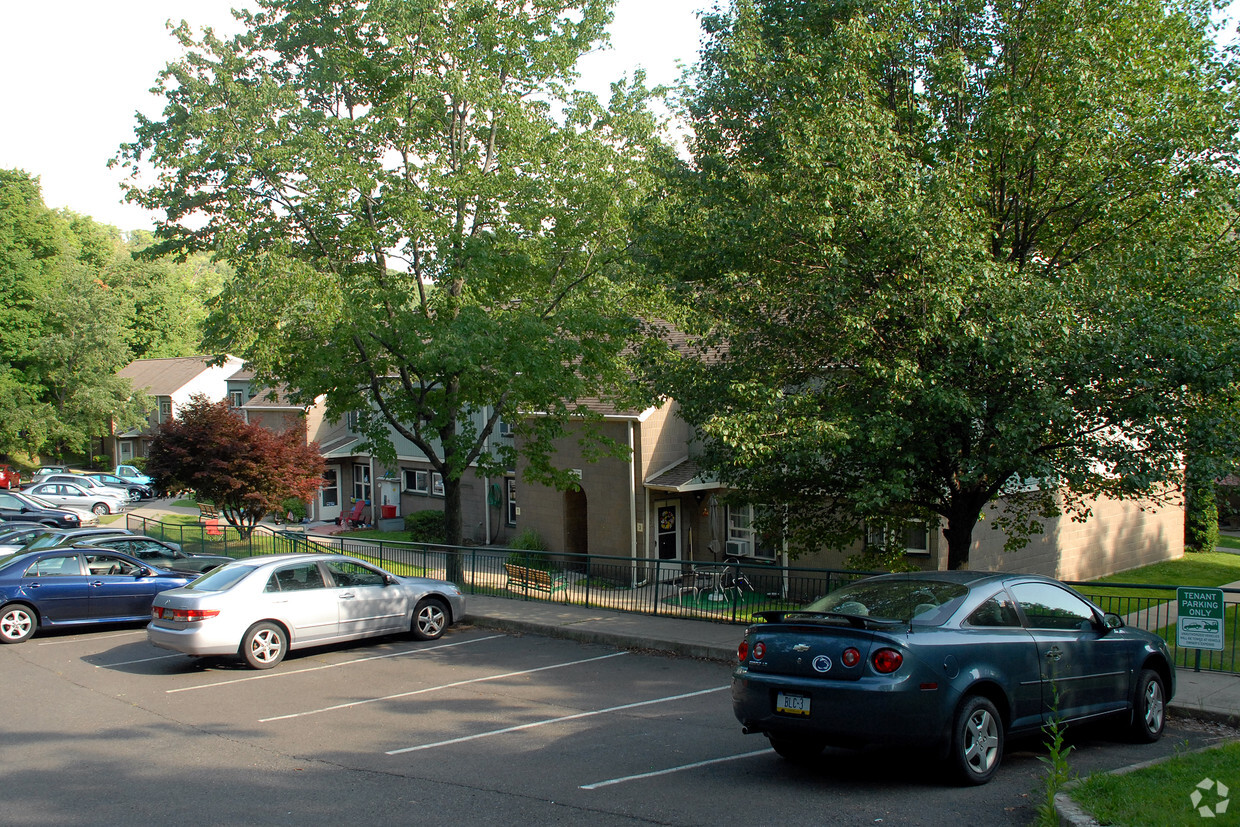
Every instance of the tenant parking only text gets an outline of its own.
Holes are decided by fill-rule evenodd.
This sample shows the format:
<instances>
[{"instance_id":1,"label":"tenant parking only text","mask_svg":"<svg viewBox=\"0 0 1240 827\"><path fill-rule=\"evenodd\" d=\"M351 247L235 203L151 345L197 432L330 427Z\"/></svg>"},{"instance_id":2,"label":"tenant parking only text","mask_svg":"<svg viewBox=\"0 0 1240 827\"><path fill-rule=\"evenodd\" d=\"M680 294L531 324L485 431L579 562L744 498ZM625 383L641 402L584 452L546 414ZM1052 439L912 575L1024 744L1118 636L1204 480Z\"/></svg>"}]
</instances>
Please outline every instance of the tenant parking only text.
<instances>
[{"instance_id":1,"label":"tenant parking only text","mask_svg":"<svg viewBox=\"0 0 1240 827\"><path fill-rule=\"evenodd\" d=\"M1178 610L1177 629L1177 647L1221 651L1224 647L1224 610L1223 593L1221 589L1211 588L1179 587L1177 591Z\"/></svg>"}]
</instances>

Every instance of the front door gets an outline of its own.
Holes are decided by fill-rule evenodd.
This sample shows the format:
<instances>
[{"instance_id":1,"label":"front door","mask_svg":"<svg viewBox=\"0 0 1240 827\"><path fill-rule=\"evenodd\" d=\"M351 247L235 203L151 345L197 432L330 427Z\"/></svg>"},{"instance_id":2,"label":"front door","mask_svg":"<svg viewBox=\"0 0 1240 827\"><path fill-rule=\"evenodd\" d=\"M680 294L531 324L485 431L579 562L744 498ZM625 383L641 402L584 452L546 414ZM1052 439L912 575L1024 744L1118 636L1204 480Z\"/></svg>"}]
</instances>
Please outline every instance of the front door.
<instances>
[{"instance_id":1,"label":"front door","mask_svg":"<svg viewBox=\"0 0 1240 827\"><path fill-rule=\"evenodd\" d=\"M675 559L680 557L679 503L674 501L655 502L656 514L656 546L659 559Z\"/></svg>"}]
</instances>

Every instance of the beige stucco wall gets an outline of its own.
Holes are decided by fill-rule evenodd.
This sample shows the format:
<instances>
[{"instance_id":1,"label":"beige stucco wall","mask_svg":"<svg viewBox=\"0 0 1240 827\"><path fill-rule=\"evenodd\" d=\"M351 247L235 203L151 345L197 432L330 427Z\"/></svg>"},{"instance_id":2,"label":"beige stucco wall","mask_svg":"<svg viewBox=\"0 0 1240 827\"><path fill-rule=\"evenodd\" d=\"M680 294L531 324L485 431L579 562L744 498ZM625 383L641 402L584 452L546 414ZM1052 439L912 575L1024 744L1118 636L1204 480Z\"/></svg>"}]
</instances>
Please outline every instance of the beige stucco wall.
<instances>
[{"instance_id":1,"label":"beige stucco wall","mask_svg":"<svg viewBox=\"0 0 1240 827\"><path fill-rule=\"evenodd\" d=\"M980 570L1013 571L1043 574L1065 580L1086 580L1184 556L1184 511L1180 502L1161 506L1145 501L1124 501L1102 498L1090 502L1092 514L1086 522L1076 522L1067 516L1043 521L1044 534L1034 537L1023 550L1003 552L1003 535L991 529L989 521L984 521L974 530L974 542L970 554L970 568Z\"/></svg>"}]
</instances>

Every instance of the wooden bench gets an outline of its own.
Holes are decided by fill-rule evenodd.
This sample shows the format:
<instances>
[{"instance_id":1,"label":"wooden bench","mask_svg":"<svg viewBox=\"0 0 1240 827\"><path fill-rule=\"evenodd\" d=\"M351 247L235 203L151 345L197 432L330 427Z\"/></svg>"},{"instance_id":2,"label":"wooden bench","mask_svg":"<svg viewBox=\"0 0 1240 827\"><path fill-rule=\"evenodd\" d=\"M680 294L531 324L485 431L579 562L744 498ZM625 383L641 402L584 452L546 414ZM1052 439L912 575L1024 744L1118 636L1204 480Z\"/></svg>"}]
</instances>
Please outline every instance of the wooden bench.
<instances>
[{"instance_id":1,"label":"wooden bench","mask_svg":"<svg viewBox=\"0 0 1240 827\"><path fill-rule=\"evenodd\" d=\"M562 589L567 589L567 579L562 575L555 575L545 570L532 568L505 562L504 566L508 575L507 588L519 590L531 590L549 593Z\"/></svg>"},{"instance_id":2,"label":"wooden bench","mask_svg":"<svg viewBox=\"0 0 1240 827\"><path fill-rule=\"evenodd\" d=\"M217 520L220 519L220 513L218 509L215 505L208 503L198 503L197 506L200 512L200 522L213 519Z\"/></svg>"}]
</instances>

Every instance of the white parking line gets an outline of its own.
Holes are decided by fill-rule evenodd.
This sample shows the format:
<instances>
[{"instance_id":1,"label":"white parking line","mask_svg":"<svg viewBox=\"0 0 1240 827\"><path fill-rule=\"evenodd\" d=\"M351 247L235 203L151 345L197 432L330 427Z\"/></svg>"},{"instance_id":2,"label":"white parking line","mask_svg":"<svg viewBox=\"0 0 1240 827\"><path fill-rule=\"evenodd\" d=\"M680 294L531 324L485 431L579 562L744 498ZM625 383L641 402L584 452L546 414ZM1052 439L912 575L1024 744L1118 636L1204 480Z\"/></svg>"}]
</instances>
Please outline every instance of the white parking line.
<instances>
[{"instance_id":1,"label":"white parking line","mask_svg":"<svg viewBox=\"0 0 1240 827\"><path fill-rule=\"evenodd\" d=\"M768 748L765 749L738 755L706 760L676 767L602 781L586 785L582 785L578 788L585 790L591 790L622 783L670 774L678 772L726 762L754 757L768 754L772 751Z\"/></svg>"},{"instance_id":2,"label":"white parking line","mask_svg":"<svg viewBox=\"0 0 1240 827\"><path fill-rule=\"evenodd\" d=\"M353 665L370 661L423 653L446 648L450 648L507 637L505 635L493 635L485 637L423 648L356 659L340 663L330 664L288 671L270 672L218 682L166 690L166 695L259 680L288 676Z\"/></svg>"},{"instance_id":3,"label":"white parking line","mask_svg":"<svg viewBox=\"0 0 1240 827\"><path fill-rule=\"evenodd\" d=\"M100 664L94 664L94 668L110 668L130 665L165 659L181 658L185 656L178 654L169 654L121 662Z\"/></svg>"},{"instance_id":4,"label":"white parking line","mask_svg":"<svg viewBox=\"0 0 1240 827\"><path fill-rule=\"evenodd\" d=\"M395 755L455 744L497 735L520 731L543 726L656 704L678 700L726 690L731 686L723 686L710 689L633 703L602 709L528 723L437 742L387 751L387 755Z\"/></svg>"},{"instance_id":5,"label":"white parking line","mask_svg":"<svg viewBox=\"0 0 1240 827\"><path fill-rule=\"evenodd\" d=\"M407 697L461 686L529 674L602 660L627 654L627 652L621 651L597 657L511 672L455 682L396 694L350 702L313 710L259 719L260 723L282 720L306 716L384 701Z\"/></svg>"}]
</instances>

